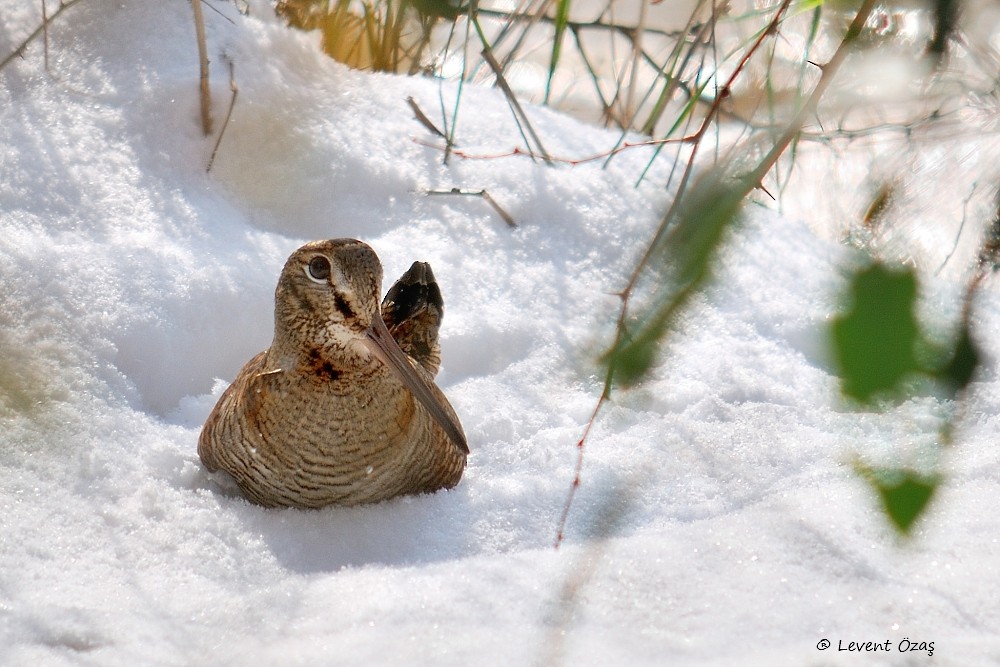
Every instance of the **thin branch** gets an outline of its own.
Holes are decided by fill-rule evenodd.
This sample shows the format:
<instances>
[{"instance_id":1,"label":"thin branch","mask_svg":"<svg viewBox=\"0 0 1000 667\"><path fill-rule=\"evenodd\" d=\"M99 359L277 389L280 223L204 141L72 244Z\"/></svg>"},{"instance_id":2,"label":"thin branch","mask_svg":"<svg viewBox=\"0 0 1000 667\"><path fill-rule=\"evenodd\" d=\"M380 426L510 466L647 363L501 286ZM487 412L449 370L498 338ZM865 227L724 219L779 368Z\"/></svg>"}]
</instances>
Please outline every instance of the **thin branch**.
<instances>
[{"instance_id":1,"label":"thin branch","mask_svg":"<svg viewBox=\"0 0 1000 667\"><path fill-rule=\"evenodd\" d=\"M235 25L235 21L231 18L227 16L221 11L205 0L201 0L206 7L214 12L222 18L227 21L231 24ZM238 7L236 11L240 11Z\"/></svg>"},{"instance_id":2,"label":"thin branch","mask_svg":"<svg viewBox=\"0 0 1000 667\"><path fill-rule=\"evenodd\" d=\"M740 76L752 57L762 46L766 38L775 33L785 12L793 0L783 0L773 18L742 57L714 100L701 125L692 137L693 149L681 178L677 193L671 205L668 209L646 250L633 272L622 295L623 305L619 324L624 326L624 319L627 314L628 300L642 272L645 268L670 224L675 218L680 208L680 203L691 177L699 148L703 139L720 112L722 103L726 98L736 80Z\"/></svg>"},{"instance_id":3,"label":"thin branch","mask_svg":"<svg viewBox=\"0 0 1000 667\"><path fill-rule=\"evenodd\" d=\"M214 146L206 168L206 173L210 171L215 161L216 155L226 130L230 121L237 98L238 92L238 87L235 80L234 62L229 60L230 72L230 87L232 94L229 106L221 129Z\"/></svg>"},{"instance_id":4,"label":"thin branch","mask_svg":"<svg viewBox=\"0 0 1000 667\"><path fill-rule=\"evenodd\" d=\"M594 90L602 108L602 117L606 123L610 123L613 118L613 113L611 107L605 98L600 86L600 79L595 68L587 54L577 29L570 28L577 46L577 50L594 86Z\"/></svg>"},{"instance_id":5,"label":"thin branch","mask_svg":"<svg viewBox=\"0 0 1000 667\"><path fill-rule=\"evenodd\" d=\"M598 19L591 21L566 21L566 27L571 30L592 29L599 29L617 32L631 40L640 29L646 34L677 39L686 37L685 29L670 31L653 28L647 26L643 28L610 22ZM481 8L477 13L481 16L503 19L511 23L516 22L531 22L554 23L555 19L543 13L521 13Z\"/></svg>"},{"instance_id":6,"label":"thin branch","mask_svg":"<svg viewBox=\"0 0 1000 667\"><path fill-rule=\"evenodd\" d=\"M481 193L482 198L496 211L507 224L510 228L517 228L518 226L513 218L506 210L502 208L496 200L484 189Z\"/></svg>"},{"instance_id":7,"label":"thin branch","mask_svg":"<svg viewBox=\"0 0 1000 667\"><path fill-rule=\"evenodd\" d=\"M934 274L939 275L956 251L968 217L968 205L974 195L978 185L978 181L975 181L970 191L963 201L962 218L953 243L952 247Z\"/></svg>"},{"instance_id":8,"label":"thin branch","mask_svg":"<svg viewBox=\"0 0 1000 667\"><path fill-rule=\"evenodd\" d=\"M554 163L566 164L574 166L596 161L604 160L619 153L636 148L649 147L657 147L672 144L687 144L694 143L698 139L697 135L688 135L688 136L632 142L624 142L607 151L579 158L573 158L554 156L548 156L544 158ZM493 154L475 154L453 148L443 147L417 139L413 140L417 144L443 151L447 150L452 154L462 159L475 160L494 160L518 156L535 159L544 157L527 150L516 147L506 152Z\"/></svg>"},{"instance_id":9,"label":"thin branch","mask_svg":"<svg viewBox=\"0 0 1000 667\"><path fill-rule=\"evenodd\" d=\"M448 190L428 190L423 193L429 196L436 195L478 196L485 200L498 214L511 229L519 227L513 217L484 189L476 190L463 189L455 187Z\"/></svg>"},{"instance_id":10,"label":"thin branch","mask_svg":"<svg viewBox=\"0 0 1000 667\"><path fill-rule=\"evenodd\" d=\"M43 22L12 52L0 62L0 70L7 66L13 59L22 55L25 48L35 39L41 34L47 34L48 26L54 21L66 10L78 3L81 0L68 0L65 2L61 3L59 9L49 17L43 16Z\"/></svg>"},{"instance_id":11,"label":"thin branch","mask_svg":"<svg viewBox=\"0 0 1000 667\"><path fill-rule=\"evenodd\" d=\"M577 450L577 456L573 479L559 519L556 537L553 544L553 549L558 549L563 541L566 523L574 500L576 492L581 484L584 445L591 429L595 424L599 411L610 397L611 377L611 368L609 364L601 397L596 404L592 413L576 446Z\"/></svg>"}]
</instances>

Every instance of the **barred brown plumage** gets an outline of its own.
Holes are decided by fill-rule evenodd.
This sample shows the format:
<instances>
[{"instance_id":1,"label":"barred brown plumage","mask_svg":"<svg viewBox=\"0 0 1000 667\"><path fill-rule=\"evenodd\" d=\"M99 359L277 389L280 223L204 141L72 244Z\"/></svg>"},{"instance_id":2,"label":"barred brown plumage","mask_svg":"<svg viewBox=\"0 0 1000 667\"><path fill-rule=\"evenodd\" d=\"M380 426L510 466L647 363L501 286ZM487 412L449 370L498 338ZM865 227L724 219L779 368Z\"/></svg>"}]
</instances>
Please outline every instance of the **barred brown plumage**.
<instances>
[{"instance_id":1,"label":"barred brown plumage","mask_svg":"<svg viewBox=\"0 0 1000 667\"><path fill-rule=\"evenodd\" d=\"M198 444L198 453L209 471L223 470L233 477L247 499L264 506L319 507L332 504L353 505L456 486L463 474L469 449L457 415L433 379L440 361L438 331L444 307L429 265L417 261L391 289L379 311L382 266L371 247L351 238L307 243L288 258L275 291L275 331L271 347L250 359L221 397L204 425Z\"/></svg>"}]
</instances>

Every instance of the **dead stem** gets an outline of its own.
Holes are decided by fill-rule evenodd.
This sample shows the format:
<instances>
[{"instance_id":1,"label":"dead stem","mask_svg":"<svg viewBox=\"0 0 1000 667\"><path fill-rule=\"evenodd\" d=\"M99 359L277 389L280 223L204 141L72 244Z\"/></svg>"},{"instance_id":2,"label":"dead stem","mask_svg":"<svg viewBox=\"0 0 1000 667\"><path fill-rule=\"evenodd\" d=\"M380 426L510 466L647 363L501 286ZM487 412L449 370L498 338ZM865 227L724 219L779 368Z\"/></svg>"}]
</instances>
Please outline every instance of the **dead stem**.
<instances>
[{"instance_id":1,"label":"dead stem","mask_svg":"<svg viewBox=\"0 0 1000 667\"><path fill-rule=\"evenodd\" d=\"M416 120L422 124L425 128L433 134L442 138L447 141L448 139L447 135L439 129L437 127L423 112L412 96L406 98L407 103L413 111Z\"/></svg>"},{"instance_id":2,"label":"dead stem","mask_svg":"<svg viewBox=\"0 0 1000 667\"><path fill-rule=\"evenodd\" d=\"M200 105L202 129L205 136L210 136L212 129L211 106L211 97L209 83L209 65L207 50L204 20L201 5L201 0L192 0L191 4L195 22L199 61L200 77Z\"/></svg>"}]
</instances>

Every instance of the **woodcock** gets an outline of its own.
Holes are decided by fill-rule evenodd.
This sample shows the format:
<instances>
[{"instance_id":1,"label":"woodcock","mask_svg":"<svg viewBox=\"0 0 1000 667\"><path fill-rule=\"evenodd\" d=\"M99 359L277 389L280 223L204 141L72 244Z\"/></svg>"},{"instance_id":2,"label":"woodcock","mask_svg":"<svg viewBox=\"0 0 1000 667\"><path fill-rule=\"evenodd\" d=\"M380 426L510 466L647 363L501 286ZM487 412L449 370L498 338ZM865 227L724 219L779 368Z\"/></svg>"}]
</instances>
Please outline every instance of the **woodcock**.
<instances>
[{"instance_id":1,"label":"woodcock","mask_svg":"<svg viewBox=\"0 0 1000 667\"><path fill-rule=\"evenodd\" d=\"M275 293L275 328L271 346L251 359L223 394L203 427L197 451L209 471L223 470L234 478L247 499L264 506L319 507L332 504L353 505L456 486L463 474L469 449L457 415L433 380L440 362L438 332L444 305L429 264L416 261L387 294L379 309L383 266L370 246L351 238L311 242L295 251L285 263Z\"/></svg>"}]
</instances>

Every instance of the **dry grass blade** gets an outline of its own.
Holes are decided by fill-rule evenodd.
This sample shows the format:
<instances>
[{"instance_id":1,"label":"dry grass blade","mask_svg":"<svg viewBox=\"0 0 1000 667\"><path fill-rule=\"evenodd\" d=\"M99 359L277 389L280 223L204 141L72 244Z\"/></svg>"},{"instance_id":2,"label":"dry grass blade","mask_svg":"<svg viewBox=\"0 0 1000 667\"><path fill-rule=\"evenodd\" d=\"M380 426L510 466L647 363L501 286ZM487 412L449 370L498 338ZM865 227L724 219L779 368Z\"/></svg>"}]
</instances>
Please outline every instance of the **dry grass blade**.
<instances>
[{"instance_id":1,"label":"dry grass blade","mask_svg":"<svg viewBox=\"0 0 1000 667\"><path fill-rule=\"evenodd\" d=\"M527 146L532 153L536 150L547 164L551 164L552 160L532 126L522 107L508 84L500 66L493 55L489 46L484 40L484 49L481 54L495 74L498 84L503 91ZM528 132L536 148L532 150L531 143L525 133Z\"/></svg>"}]
</instances>

